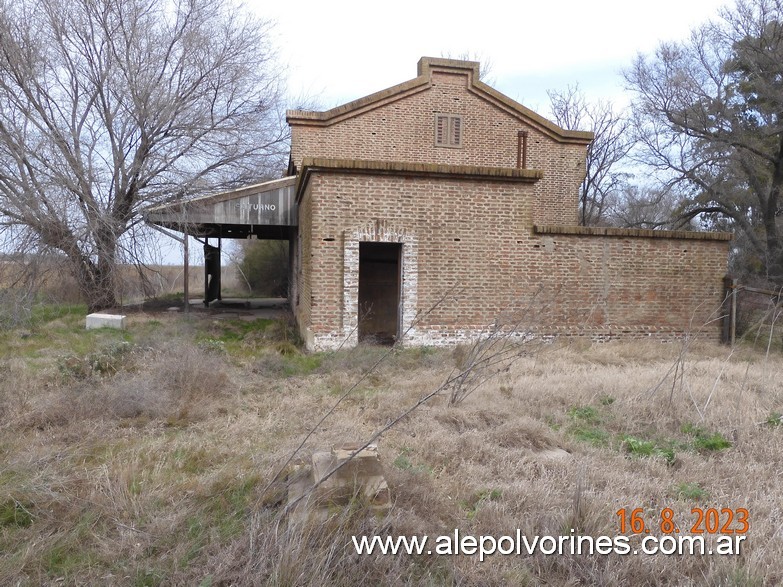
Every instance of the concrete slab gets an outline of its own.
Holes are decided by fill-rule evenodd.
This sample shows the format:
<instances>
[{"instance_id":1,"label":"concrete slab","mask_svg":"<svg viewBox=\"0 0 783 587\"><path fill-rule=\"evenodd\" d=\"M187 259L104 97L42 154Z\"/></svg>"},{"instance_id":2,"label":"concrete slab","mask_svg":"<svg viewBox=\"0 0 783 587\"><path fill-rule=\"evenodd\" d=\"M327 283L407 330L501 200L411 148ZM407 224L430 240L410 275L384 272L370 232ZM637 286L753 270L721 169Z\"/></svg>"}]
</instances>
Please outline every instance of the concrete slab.
<instances>
[{"instance_id":1,"label":"concrete slab","mask_svg":"<svg viewBox=\"0 0 783 587\"><path fill-rule=\"evenodd\" d=\"M86 329L107 328L124 329L126 316L124 315L119 315L96 313L87 315L86 320Z\"/></svg>"}]
</instances>

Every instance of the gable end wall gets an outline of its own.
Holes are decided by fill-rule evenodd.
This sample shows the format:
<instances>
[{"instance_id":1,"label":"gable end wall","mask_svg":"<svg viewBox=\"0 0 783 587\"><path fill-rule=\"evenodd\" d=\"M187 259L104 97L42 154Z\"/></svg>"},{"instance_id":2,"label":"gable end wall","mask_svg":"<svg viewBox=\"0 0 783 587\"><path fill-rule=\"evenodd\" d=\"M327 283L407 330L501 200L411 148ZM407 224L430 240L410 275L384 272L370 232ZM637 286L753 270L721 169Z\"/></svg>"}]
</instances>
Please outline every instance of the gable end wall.
<instances>
[{"instance_id":1,"label":"gable end wall","mask_svg":"<svg viewBox=\"0 0 783 587\"><path fill-rule=\"evenodd\" d=\"M535 188L535 221L539 223L578 224L578 191L585 172L585 145L558 142L503 105L495 102L489 97L469 88L470 77L467 72L451 73L433 71L431 84L403 97L390 97L368 110L326 126L292 122L292 161L299 171L305 157L341 159L352 159L510 168L517 167L519 144L518 131L528 132L527 168L543 170L543 178ZM459 148L436 147L434 137L435 113L460 114L463 118L463 146Z\"/></svg>"}]
</instances>

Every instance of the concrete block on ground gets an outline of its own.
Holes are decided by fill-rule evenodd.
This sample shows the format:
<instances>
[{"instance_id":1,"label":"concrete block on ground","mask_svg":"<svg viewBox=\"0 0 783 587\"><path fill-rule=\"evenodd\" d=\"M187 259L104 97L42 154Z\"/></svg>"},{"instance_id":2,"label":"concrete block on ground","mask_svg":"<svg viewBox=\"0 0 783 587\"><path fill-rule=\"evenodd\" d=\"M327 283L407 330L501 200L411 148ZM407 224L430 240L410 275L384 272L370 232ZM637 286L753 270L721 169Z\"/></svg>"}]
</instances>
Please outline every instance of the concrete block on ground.
<instances>
[{"instance_id":1,"label":"concrete block on ground","mask_svg":"<svg viewBox=\"0 0 783 587\"><path fill-rule=\"evenodd\" d=\"M336 510L348 508L357 497L375 515L384 516L391 508L390 494L376 445L370 445L361 451L359 445L345 445L328 451L317 452L312 455L311 466L300 466L289 478L288 505L294 507L291 513L292 519L300 522L309 519L324 523Z\"/></svg>"},{"instance_id":2,"label":"concrete block on ground","mask_svg":"<svg viewBox=\"0 0 783 587\"><path fill-rule=\"evenodd\" d=\"M87 315L86 320L86 329L104 328L125 329L125 315L119 315L96 313Z\"/></svg>"}]
</instances>

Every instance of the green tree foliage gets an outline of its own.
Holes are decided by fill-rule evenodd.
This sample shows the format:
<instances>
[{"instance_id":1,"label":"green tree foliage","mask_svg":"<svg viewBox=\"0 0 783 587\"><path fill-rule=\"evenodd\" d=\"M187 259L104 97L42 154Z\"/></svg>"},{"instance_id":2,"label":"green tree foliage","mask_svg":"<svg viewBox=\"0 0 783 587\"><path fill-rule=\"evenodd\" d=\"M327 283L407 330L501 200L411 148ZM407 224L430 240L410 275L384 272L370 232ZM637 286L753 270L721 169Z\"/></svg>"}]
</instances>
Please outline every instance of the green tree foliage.
<instances>
[{"instance_id":1,"label":"green tree foliage","mask_svg":"<svg viewBox=\"0 0 783 587\"><path fill-rule=\"evenodd\" d=\"M642 160L666 181L665 189L675 188L686 197L674 214L682 223L697 218L711 228L734 229L741 233L739 244L744 245L745 270L763 275L777 284L783 284L783 241L781 237L783 174L783 0L739 0L733 8L722 10L719 19L695 29L687 42L661 44L654 55L638 57L626 75L628 86L634 93L633 110L635 127L642 146Z\"/></svg>"},{"instance_id":2,"label":"green tree foliage","mask_svg":"<svg viewBox=\"0 0 783 587\"><path fill-rule=\"evenodd\" d=\"M241 259L238 264L240 272L244 277L253 295L268 297L286 297L288 293L289 259L289 241L265 240L250 240L241 242Z\"/></svg>"}]
</instances>

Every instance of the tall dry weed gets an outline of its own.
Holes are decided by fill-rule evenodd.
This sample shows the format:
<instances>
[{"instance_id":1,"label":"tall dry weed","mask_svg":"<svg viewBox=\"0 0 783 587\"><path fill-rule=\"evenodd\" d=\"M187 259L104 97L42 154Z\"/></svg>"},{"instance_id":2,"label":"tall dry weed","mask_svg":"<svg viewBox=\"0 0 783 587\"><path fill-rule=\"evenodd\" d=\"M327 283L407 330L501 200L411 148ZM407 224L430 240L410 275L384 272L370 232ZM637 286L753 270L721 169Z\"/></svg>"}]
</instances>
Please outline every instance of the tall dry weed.
<instances>
[{"instance_id":1,"label":"tall dry weed","mask_svg":"<svg viewBox=\"0 0 783 587\"><path fill-rule=\"evenodd\" d=\"M783 548L779 539L782 493L774 473L779 467L783 412L783 361L774 351L726 348L693 341L684 355L679 343L556 344L519 358L501 376L483 382L459 404L450 404L445 390L410 410L447 380L454 362L450 352L427 349L395 349L373 370L369 368L389 349L361 349L320 356L293 372L275 370L237 368L228 355L213 353L174 333L168 340L152 340L133 366L105 376L67 379L32 374L21 360L4 364L14 377L35 383L2 405L15 423L0 425L0 449L6 465L0 467L0 507L9 495L31 512L31 524L0 530L0 579L5 583L127 584L416 585L775 585L783 581ZM571 529L594 536L619 534L617 509L637 507L652 516L666 506L687 526L693 507L748 507L753 526L742 557L524 556L494 556L480 564L475 556L356 556L351 535L487 534L568 535ZM357 508L338 513L333 524L290 527L285 516L285 477L272 478L297 446L304 460L315 450L371 438L381 429L379 448L394 505L387 519L375 522ZM345 391L348 395L325 421L319 419ZM633 453L629 437L650 451ZM662 457L664 448L674 451L672 460ZM719 435L728 445L708 443ZM5 394L14 387L0 379Z\"/></svg>"},{"instance_id":2,"label":"tall dry weed","mask_svg":"<svg viewBox=\"0 0 783 587\"><path fill-rule=\"evenodd\" d=\"M25 385L15 385L12 392L6 392L3 410L13 409L14 401L23 402L14 412L16 419L22 426L42 429L52 426L64 426L70 423L99 418L122 419L138 419L142 422L156 420L177 424L186 424L204 419L214 411L224 411L234 392L225 360L193 344L176 343L160 351L148 349L134 359L134 368L128 371L108 370L110 377L88 378L83 377L92 372L89 360L79 359L78 369L69 363L69 378L56 384L51 383L44 393L25 393Z\"/></svg>"}]
</instances>

